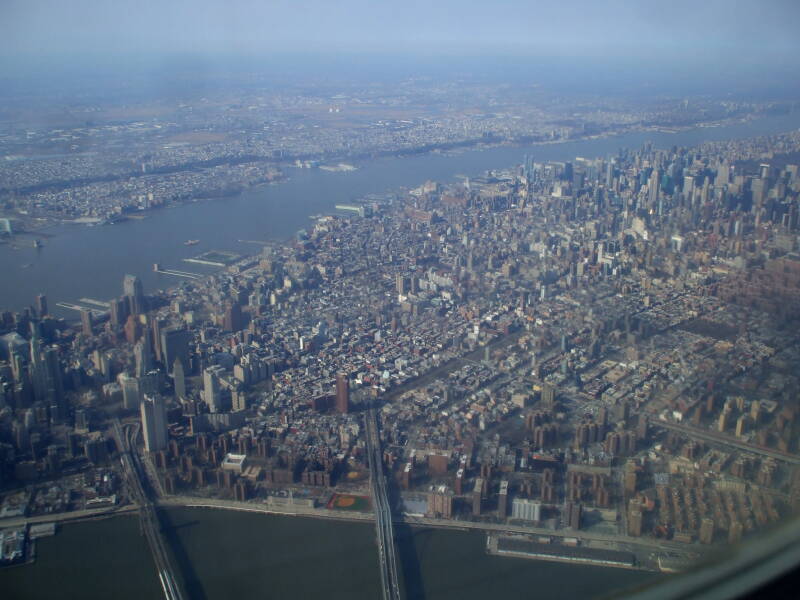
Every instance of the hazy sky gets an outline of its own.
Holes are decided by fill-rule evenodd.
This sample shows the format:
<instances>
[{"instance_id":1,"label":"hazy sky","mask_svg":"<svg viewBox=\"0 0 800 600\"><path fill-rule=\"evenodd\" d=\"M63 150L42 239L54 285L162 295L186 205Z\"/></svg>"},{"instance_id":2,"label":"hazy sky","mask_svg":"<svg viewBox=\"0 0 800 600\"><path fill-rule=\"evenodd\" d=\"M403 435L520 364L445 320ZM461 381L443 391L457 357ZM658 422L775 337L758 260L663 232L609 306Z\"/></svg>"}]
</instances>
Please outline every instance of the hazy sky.
<instances>
[{"instance_id":1,"label":"hazy sky","mask_svg":"<svg viewBox=\"0 0 800 600\"><path fill-rule=\"evenodd\" d=\"M69 52L128 53L215 51L221 50L256 52L278 49L324 48L331 45L394 51L422 46L450 50L498 46L574 54L617 49L685 53L704 48L711 52L761 53L799 49L797 30L800 20L800 3L796 0L657 0L583 0L575 1L497 0L474 2L467 0L315 0L305 1L209 0L0 0L0 52L8 58Z\"/></svg>"}]
</instances>

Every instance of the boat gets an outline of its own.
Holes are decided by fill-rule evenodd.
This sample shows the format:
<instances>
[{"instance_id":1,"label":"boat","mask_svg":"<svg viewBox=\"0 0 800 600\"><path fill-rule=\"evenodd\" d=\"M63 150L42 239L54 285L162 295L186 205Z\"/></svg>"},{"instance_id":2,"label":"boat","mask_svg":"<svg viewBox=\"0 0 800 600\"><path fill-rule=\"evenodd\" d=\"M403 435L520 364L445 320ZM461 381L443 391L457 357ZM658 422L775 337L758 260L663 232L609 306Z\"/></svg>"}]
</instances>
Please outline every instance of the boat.
<instances>
[{"instance_id":1,"label":"boat","mask_svg":"<svg viewBox=\"0 0 800 600\"><path fill-rule=\"evenodd\" d=\"M40 239L35 239L33 242L33 247L36 248L40 248L44 245L43 244Z\"/></svg>"},{"instance_id":2,"label":"boat","mask_svg":"<svg viewBox=\"0 0 800 600\"><path fill-rule=\"evenodd\" d=\"M184 244L186 246L191 246L195 245L199 243L199 240L190 240L192 239L185 241Z\"/></svg>"}]
</instances>

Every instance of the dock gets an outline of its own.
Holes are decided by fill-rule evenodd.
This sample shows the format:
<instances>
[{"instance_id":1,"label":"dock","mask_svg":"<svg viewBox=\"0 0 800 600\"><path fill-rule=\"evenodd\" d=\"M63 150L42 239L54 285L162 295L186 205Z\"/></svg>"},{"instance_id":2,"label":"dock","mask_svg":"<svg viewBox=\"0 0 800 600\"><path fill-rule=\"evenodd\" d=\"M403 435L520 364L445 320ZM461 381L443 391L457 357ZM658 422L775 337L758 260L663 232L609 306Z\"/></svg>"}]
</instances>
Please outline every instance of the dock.
<instances>
[{"instance_id":1,"label":"dock","mask_svg":"<svg viewBox=\"0 0 800 600\"><path fill-rule=\"evenodd\" d=\"M162 268L159 264L155 264L153 269L156 273L189 279L198 280L203 278L203 275L198 274L194 273L171 269L166 269Z\"/></svg>"},{"instance_id":2,"label":"dock","mask_svg":"<svg viewBox=\"0 0 800 600\"><path fill-rule=\"evenodd\" d=\"M93 318L99 318L105 315L106 311L99 310L97 307L82 305L74 303L66 302L59 302L55 305L62 308L81 312L88 309L91 313Z\"/></svg>"},{"instance_id":3,"label":"dock","mask_svg":"<svg viewBox=\"0 0 800 600\"><path fill-rule=\"evenodd\" d=\"M78 301L85 304L89 304L105 310L110 309L110 303L108 302L98 300L90 298L82 298Z\"/></svg>"}]
</instances>

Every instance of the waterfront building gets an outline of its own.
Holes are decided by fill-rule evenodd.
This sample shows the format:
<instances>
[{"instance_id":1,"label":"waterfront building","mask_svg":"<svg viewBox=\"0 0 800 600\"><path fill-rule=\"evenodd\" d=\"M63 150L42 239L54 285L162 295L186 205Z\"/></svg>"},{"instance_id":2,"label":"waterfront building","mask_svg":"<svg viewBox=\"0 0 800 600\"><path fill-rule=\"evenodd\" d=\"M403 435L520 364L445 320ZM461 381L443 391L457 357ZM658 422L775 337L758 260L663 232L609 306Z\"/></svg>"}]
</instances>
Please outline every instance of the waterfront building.
<instances>
[{"instance_id":1,"label":"waterfront building","mask_svg":"<svg viewBox=\"0 0 800 600\"><path fill-rule=\"evenodd\" d=\"M498 499L498 518L505 519L507 515L508 495L508 490L509 484L508 480L502 480L500 484Z\"/></svg>"},{"instance_id":2,"label":"waterfront building","mask_svg":"<svg viewBox=\"0 0 800 600\"><path fill-rule=\"evenodd\" d=\"M515 498L512 502L512 513L511 518L521 520L537 522L541 521L541 503L535 500L520 498Z\"/></svg>"}]
</instances>

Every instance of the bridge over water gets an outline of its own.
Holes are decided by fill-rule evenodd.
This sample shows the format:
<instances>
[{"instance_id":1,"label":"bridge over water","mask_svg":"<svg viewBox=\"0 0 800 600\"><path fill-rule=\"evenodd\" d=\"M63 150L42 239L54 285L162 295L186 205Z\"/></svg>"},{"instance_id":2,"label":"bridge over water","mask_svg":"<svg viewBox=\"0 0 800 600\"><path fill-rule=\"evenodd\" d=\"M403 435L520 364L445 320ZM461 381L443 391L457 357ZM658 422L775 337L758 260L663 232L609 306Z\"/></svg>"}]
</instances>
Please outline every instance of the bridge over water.
<instances>
[{"instance_id":1,"label":"bridge over water","mask_svg":"<svg viewBox=\"0 0 800 600\"><path fill-rule=\"evenodd\" d=\"M382 588L382 596L384 600L401 600L398 570L398 563L390 501L389 503L387 484L383 468L382 451L377 420L374 407L370 406L365 415L368 460L370 469L372 494L376 519L376 527Z\"/></svg>"},{"instance_id":2,"label":"bridge over water","mask_svg":"<svg viewBox=\"0 0 800 600\"><path fill-rule=\"evenodd\" d=\"M114 419L113 424L114 434L129 487L139 507L140 519L140 525L147 539L158 573L159 578L166 600L183 600L187 597L183 592L176 576L176 572L167 549L154 504L149 497L143 484L145 473L139 456L135 449L130 431L123 432L119 419Z\"/></svg>"}]
</instances>

